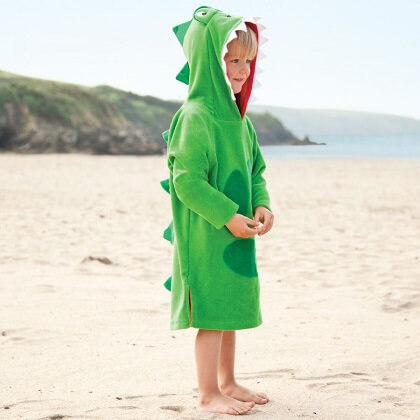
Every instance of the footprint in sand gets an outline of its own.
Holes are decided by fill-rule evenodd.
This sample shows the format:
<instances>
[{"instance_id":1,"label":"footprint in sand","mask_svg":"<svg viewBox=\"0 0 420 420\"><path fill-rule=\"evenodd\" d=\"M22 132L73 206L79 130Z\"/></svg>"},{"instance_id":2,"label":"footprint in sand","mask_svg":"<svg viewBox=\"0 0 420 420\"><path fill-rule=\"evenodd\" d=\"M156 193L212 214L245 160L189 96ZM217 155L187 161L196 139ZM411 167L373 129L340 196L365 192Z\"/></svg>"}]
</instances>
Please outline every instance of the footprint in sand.
<instances>
[{"instance_id":1,"label":"footprint in sand","mask_svg":"<svg viewBox=\"0 0 420 420\"><path fill-rule=\"evenodd\" d=\"M55 286L48 284L40 284L36 285L37 288L40 293L56 293L56 289Z\"/></svg>"},{"instance_id":2,"label":"footprint in sand","mask_svg":"<svg viewBox=\"0 0 420 420\"><path fill-rule=\"evenodd\" d=\"M23 337L16 334L16 333L24 331L28 331L27 330L26 328L22 328L18 329L1 330L0 335L0 343L3 343L11 341L22 341L26 339L26 337Z\"/></svg>"},{"instance_id":3,"label":"footprint in sand","mask_svg":"<svg viewBox=\"0 0 420 420\"><path fill-rule=\"evenodd\" d=\"M169 405L167 406L160 406L160 408L164 410L168 410L178 412L180 413L181 412L184 410L184 407L180 406Z\"/></svg>"},{"instance_id":4,"label":"footprint in sand","mask_svg":"<svg viewBox=\"0 0 420 420\"><path fill-rule=\"evenodd\" d=\"M414 289L409 290L408 291L406 287L404 290L400 289L396 289L391 292L386 293L383 297L384 302L381 307L382 311L388 313L392 313L410 310L414 310L420 307L420 293Z\"/></svg>"},{"instance_id":5,"label":"footprint in sand","mask_svg":"<svg viewBox=\"0 0 420 420\"><path fill-rule=\"evenodd\" d=\"M280 377L284 377L286 373L287 374L292 373L290 374L294 375L294 370L285 368L286 369L279 369L267 370L256 372L244 372L239 375L239 379L250 379L261 378Z\"/></svg>"}]
</instances>

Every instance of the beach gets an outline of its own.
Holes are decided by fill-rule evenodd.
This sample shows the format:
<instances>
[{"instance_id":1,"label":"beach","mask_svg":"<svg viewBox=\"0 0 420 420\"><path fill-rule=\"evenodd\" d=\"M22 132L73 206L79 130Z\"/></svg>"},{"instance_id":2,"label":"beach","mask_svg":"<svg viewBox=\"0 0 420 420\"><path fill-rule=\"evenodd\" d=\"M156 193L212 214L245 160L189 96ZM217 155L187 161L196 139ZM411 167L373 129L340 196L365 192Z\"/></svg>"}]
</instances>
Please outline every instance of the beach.
<instances>
[{"instance_id":1,"label":"beach","mask_svg":"<svg viewBox=\"0 0 420 420\"><path fill-rule=\"evenodd\" d=\"M161 236L171 220L170 198L159 183L169 176L165 156L93 156L78 154L27 155L0 154L0 366L0 418L23 419L212 419L229 417L195 411L198 393L194 357L195 329L169 330L170 294L163 286L172 268L172 245ZM255 407L249 415L254 419L420 419L420 160L339 158L335 159L268 159L265 175L275 218L272 231L256 239L263 323L259 328L237 331L236 368L238 383L269 394L270 403Z\"/></svg>"}]
</instances>

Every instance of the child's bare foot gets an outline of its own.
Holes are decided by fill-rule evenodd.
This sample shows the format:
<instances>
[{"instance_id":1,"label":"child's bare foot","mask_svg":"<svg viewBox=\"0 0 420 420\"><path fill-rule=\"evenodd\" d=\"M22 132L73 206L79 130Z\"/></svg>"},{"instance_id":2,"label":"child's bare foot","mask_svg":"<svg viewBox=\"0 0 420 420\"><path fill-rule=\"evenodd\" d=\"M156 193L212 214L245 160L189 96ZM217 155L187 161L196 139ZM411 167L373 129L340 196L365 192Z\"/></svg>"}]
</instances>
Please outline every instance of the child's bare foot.
<instances>
[{"instance_id":1,"label":"child's bare foot","mask_svg":"<svg viewBox=\"0 0 420 420\"><path fill-rule=\"evenodd\" d=\"M247 402L242 402L228 396L220 394L213 395L200 397L200 401L198 405L199 409L211 412L218 413L237 415L245 414L252 409L255 403L251 401Z\"/></svg>"},{"instance_id":2,"label":"child's bare foot","mask_svg":"<svg viewBox=\"0 0 420 420\"><path fill-rule=\"evenodd\" d=\"M266 404L269 400L267 395L261 392L255 392L236 383L231 384L220 387L222 394L226 395L240 401L249 402L254 402L257 404Z\"/></svg>"}]
</instances>

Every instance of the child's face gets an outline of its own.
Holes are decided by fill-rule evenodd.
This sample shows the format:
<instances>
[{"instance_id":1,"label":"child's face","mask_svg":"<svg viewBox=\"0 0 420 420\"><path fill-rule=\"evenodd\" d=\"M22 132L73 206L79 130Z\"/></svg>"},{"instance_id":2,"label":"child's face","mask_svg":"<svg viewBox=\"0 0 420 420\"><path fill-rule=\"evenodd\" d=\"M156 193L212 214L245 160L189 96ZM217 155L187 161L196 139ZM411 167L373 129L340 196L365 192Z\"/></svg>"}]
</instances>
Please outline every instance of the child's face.
<instances>
[{"instance_id":1,"label":"child's face","mask_svg":"<svg viewBox=\"0 0 420 420\"><path fill-rule=\"evenodd\" d=\"M239 58L239 54L232 54L232 51L237 51L236 45L233 44L239 42L235 39L228 44L228 51L225 56L224 59L226 63L226 70L227 76L231 84L233 90L235 94L239 93L241 90L243 85L250 74L250 64L254 58L252 57Z\"/></svg>"}]
</instances>

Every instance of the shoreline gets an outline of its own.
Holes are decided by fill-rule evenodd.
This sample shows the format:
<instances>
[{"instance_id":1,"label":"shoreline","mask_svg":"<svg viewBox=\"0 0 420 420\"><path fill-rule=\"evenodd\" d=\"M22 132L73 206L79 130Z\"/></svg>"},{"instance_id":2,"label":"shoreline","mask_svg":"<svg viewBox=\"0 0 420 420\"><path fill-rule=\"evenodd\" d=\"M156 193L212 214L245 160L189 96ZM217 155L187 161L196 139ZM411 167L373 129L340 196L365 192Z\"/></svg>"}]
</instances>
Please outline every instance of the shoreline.
<instances>
[{"instance_id":1,"label":"shoreline","mask_svg":"<svg viewBox=\"0 0 420 420\"><path fill-rule=\"evenodd\" d=\"M321 159L330 160L350 160L373 161L389 160L394 161L402 161L406 160L413 161L420 161L420 157L414 156L411 157L407 156L371 156L349 155L335 155L327 156L329 155L322 156L318 155L306 156L278 155L273 155L265 151L265 147L273 147L271 146L260 146L265 160L287 159L288 160L323 160ZM159 159L166 156L166 154L160 155L115 155L101 154L71 153L24 153L8 152L2 151L0 154L0 159L2 156L31 157L49 157L53 156L58 157L73 156L91 158L142 158L146 159L151 158Z\"/></svg>"}]
</instances>

